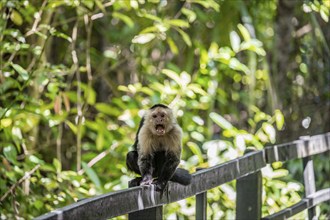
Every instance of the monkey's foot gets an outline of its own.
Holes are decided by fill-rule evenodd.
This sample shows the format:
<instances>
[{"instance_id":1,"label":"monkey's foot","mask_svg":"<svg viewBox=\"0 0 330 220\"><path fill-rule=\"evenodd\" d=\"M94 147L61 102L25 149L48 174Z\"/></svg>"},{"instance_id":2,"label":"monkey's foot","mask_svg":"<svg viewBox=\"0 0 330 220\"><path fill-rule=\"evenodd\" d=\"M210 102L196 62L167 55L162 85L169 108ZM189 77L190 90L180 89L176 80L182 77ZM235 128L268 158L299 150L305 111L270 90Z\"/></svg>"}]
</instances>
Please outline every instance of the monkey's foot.
<instances>
[{"instance_id":1,"label":"monkey's foot","mask_svg":"<svg viewBox=\"0 0 330 220\"><path fill-rule=\"evenodd\" d=\"M143 177L142 181L140 183L141 186L146 185L151 185L153 181L152 176L148 176L150 175Z\"/></svg>"},{"instance_id":2,"label":"monkey's foot","mask_svg":"<svg viewBox=\"0 0 330 220\"><path fill-rule=\"evenodd\" d=\"M129 185L130 187L139 186L142 179L141 177L138 177L134 179L129 182Z\"/></svg>"}]
</instances>

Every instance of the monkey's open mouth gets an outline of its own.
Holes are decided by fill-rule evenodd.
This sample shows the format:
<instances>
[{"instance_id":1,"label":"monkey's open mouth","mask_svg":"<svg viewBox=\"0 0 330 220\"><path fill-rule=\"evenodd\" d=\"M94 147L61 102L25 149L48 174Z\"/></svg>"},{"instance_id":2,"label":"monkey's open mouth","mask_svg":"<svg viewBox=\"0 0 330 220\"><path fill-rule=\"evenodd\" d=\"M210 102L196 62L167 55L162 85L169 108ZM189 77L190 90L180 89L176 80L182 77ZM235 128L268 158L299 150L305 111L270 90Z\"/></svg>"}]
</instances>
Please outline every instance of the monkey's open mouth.
<instances>
[{"instance_id":1,"label":"monkey's open mouth","mask_svg":"<svg viewBox=\"0 0 330 220\"><path fill-rule=\"evenodd\" d=\"M156 131L158 135L163 135L165 132L165 126L161 124L157 124L155 127Z\"/></svg>"}]
</instances>

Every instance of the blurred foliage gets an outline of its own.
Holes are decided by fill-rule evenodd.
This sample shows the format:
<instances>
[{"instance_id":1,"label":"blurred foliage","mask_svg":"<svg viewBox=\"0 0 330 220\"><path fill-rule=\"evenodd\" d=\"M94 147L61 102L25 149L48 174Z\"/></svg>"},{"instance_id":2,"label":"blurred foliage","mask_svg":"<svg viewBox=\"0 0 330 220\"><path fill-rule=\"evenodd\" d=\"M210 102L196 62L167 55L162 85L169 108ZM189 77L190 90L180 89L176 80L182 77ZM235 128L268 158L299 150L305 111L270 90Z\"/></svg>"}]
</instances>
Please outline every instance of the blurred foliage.
<instances>
[{"instance_id":1,"label":"blurred foliage","mask_svg":"<svg viewBox=\"0 0 330 220\"><path fill-rule=\"evenodd\" d=\"M323 133L329 130L329 39L330 33L328 28L330 3L325 0L304 1L276 0L263 1L199 0L176 1L156 0L120 0L116 1L92 0L52 0L46 1L0 0L0 159L0 191L1 219L29 219L84 198L126 188L128 180L134 176L125 169L125 156L133 142L143 110L158 102L170 105L174 110L184 131L182 166L194 173L196 167L208 167L234 159L242 155L247 146L252 146L261 149L268 145L297 139L301 135ZM301 161L293 161L287 164L275 163L264 168L263 217L299 201L303 194ZM210 190L208 194L208 219L235 219L235 181ZM165 215L167 219L188 219L195 214L195 198L191 198L166 206ZM317 188L329 187L329 164L323 162L328 155L316 156ZM285 30L285 24L293 26L289 45L278 46L281 30ZM329 207L320 206L317 213L323 218L329 211ZM280 52L290 48L287 59L282 64ZM280 18L289 18L290 24L282 23ZM292 8L283 14L282 7ZM298 217L302 218L307 214L303 211Z\"/></svg>"}]
</instances>

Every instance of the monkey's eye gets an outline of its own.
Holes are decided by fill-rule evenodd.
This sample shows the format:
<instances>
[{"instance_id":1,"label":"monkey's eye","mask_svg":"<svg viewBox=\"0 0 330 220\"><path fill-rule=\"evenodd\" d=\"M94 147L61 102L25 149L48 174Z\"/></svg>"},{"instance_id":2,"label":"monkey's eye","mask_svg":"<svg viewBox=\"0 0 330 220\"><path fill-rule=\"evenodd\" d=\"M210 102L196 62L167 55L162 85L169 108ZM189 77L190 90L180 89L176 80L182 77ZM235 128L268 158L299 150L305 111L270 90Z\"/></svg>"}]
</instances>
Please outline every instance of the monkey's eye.
<instances>
[{"instance_id":1,"label":"monkey's eye","mask_svg":"<svg viewBox=\"0 0 330 220\"><path fill-rule=\"evenodd\" d=\"M163 114L161 114L161 117L164 118L166 116Z\"/></svg>"},{"instance_id":2,"label":"monkey's eye","mask_svg":"<svg viewBox=\"0 0 330 220\"><path fill-rule=\"evenodd\" d=\"M156 115L152 115L153 118L156 118L158 116Z\"/></svg>"}]
</instances>

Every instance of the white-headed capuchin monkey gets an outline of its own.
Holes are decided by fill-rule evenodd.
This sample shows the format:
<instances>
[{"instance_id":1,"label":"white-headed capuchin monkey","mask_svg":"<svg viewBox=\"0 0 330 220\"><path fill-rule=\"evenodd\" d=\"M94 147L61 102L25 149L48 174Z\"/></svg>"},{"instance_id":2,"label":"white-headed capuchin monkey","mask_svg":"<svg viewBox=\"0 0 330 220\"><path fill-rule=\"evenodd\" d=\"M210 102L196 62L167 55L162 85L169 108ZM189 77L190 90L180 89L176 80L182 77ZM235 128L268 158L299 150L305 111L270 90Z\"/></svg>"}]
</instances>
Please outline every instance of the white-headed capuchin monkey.
<instances>
[{"instance_id":1,"label":"white-headed capuchin monkey","mask_svg":"<svg viewBox=\"0 0 330 220\"><path fill-rule=\"evenodd\" d=\"M177 168L179 164L181 156L181 147L182 131L175 118L171 109L163 104L156 104L149 109L141 120L137 133L135 142L133 146L134 150L127 153L126 163L129 170L141 175L141 176L130 183L134 186L156 184L156 190L163 192L169 180L185 185L189 185L191 181L191 176L188 171L180 168Z\"/></svg>"}]
</instances>

